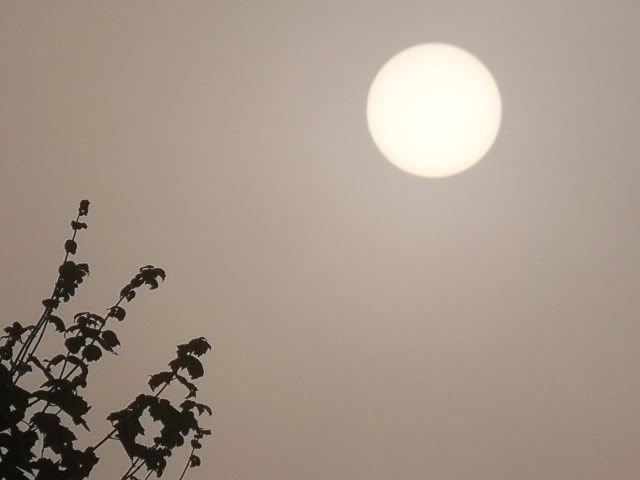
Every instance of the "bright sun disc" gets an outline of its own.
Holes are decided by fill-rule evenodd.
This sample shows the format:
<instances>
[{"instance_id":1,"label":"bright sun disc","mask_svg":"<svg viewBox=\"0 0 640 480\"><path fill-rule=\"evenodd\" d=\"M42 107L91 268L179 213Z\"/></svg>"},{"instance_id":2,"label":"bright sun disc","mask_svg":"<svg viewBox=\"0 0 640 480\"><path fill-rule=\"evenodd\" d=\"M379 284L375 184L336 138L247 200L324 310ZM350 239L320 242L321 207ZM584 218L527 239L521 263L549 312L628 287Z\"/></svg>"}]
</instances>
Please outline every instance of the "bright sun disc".
<instances>
[{"instance_id":1,"label":"bright sun disc","mask_svg":"<svg viewBox=\"0 0 640 480\"><path fill-rule=\"evenodd\" d=\"M425 177L444 177L456 174L472 166L486 154L494 143L500 126L502 109L500 95L496 82L487 68L476 58L465 50L446 44L432 43L414 46L398 53L383 66L372 83L367 100L367 119L370 132L375 143L384 156L397 167L412 174Z\"/></svg>"}]
</instances>

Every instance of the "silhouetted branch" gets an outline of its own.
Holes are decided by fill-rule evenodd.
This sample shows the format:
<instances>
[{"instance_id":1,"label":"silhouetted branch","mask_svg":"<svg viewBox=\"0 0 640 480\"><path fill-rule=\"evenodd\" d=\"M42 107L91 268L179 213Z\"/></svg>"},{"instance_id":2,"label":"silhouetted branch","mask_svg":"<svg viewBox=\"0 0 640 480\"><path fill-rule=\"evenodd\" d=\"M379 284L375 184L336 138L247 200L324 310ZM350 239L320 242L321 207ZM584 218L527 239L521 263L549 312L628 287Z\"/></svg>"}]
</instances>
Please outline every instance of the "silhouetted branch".
<instances>
[{"instance_id":1,"label":"silhouetted branch","mask_svg":"<svg viewBox=\"0 0 640 480\"><path fill-rule=\"evenodd\" d=\"M82 200L80 204L76 218L71 224L73 233L71 238L65 242L65 253L63 262L59 270L59 275L50 297L42 302L45 307L44 311L37 323L35 328L31 331L27 339L21 348L15 360L12 364L11 373L12 377L17 372L19 376L15 379L14 383L26 372L22 372L21 369L25 362L25 358L34 355L40 343L50 316L55 308L59 305L59 301L62 296L65 302L74 294L76 288L70 288L65 283L63 266L67 264L70 253L75 255L77 248L75 240L79 229L86 228L86 224L78 222L80 218L88 214L89 200ZM38 334L39 338L35 346L29 354L29 349L33 341ZM82 275L78 282L78 284L82 282Z\"/></svg>"},{"instance_id":2,"label":"silhouetted branch","mask_svg":"<svg viewBox=\"0 0 640 480\"><path fill-rule=\"evenodd\" d=\"M186 462L181 474L178 480L183 480L184 476L185 476L188 469L192 462L192 457L193 457L196 450L195 448L192 448Z\"/></svg>"},{"instance_id":3,"label":"silhouetted branch","mask_svg":"<svg viewBox=\"0 0 640 480\"><path fill-rule=\"evenodd\" d=\"M193 467L201 462L194 452L200 445L200 440L211 432L202 428L197 418L204 413L212 414L208 405L196 402L198 390L194 382L204 374L204 368L199 358L212 348L205 338L200 337L178 346L176 358L168 364L169 368L151 376L147 384L154 394L140 394L124 409L113 413L108 417L113 429L92 447L77 448L74 429L80 426L88 430L86 415L90 407L80 393L87 387L91 364L102 358L104 352L115 354L120 342L116 333L107 327L107 322L122 322L127 316L123 304L134 299L139 288L146 285L153 290L167 277L163 269L149 265L145 266L121 289L117 303L108 309L105 317L88 312L79 312L68 327L54 312L62 302L68 302L89 272L88 266L68 259L77 252L77 232L88 227L80 219L88 214L89 202L84 199L80 204L76 218L70 223L74 234L65 243L65 255L51 296L43 301L44 311L36 323L24 326L17 321L4 329L5 334L0 339L0 470L0 480L81 480L89 477L99 459L95 453L108 440L118 440L132 462L122 479L133 480L142 467L147 469L146 479L153 473L161 477L171 452L190 439L192 448L188 464ZM49 323L64 337L63 352L48 359L38 358L37 351L47 335ZM160 434L153 438L152 447L145 446L145 432L140 423L141 415L146 412L152 420L161 424ZM172 384L185 389L185 401L175 406L161 394ZM46 379L40 387L32 390L19 386L18 382L23 376L37 373ZM66 427L63 416L73 422L73 428ZM39 410L32 408L41 402L45 405ZM54 413L47 412L52 406L58 410Z\"/></svg>"}]
</instances>

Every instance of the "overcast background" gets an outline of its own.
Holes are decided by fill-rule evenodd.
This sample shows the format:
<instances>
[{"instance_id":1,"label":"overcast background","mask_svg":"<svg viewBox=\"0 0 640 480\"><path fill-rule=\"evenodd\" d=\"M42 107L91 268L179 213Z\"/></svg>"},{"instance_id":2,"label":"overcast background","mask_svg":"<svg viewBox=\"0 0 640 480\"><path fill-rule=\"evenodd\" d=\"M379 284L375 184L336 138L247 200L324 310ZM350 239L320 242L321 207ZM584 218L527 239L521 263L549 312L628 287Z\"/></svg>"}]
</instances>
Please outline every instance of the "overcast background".
<instances>
[{"instance_id":1,"label":"overcast background","mask_svg":"<svg viewBox=\"0 0 640 480\"><path fill-rule=\"evenodd\" d=\"M202 334L215 341L201 392L215 406L215 436L205 444L204 465L187 477L196 480L368 479L493 480L632 480L640 477L639 173L640 3L631 0L443 1L188 1L4 1L0 3L0 257L3 322L36 318L53 281L78 200L92 200L88 231L80 233L78 258L90 262L92 274L66 315L88 308L101 313L141 264L163 265L169 277L161 289L138 296L118 332L124 345L119 355L94 368L92 437L104 435L106 414L125 405L172 356L175 344ZM449 42L472 51L493 71L504 97L503 127L488 157L464 174L444 180L419 179L400 172L380 157L367 133L365 111L367 89L380 66L398 50L427 41ZM128 463L116 443L106 449L95 479L120 478ZM176 479L186 451L164 476Z\"/></svg>"}]
</instances>

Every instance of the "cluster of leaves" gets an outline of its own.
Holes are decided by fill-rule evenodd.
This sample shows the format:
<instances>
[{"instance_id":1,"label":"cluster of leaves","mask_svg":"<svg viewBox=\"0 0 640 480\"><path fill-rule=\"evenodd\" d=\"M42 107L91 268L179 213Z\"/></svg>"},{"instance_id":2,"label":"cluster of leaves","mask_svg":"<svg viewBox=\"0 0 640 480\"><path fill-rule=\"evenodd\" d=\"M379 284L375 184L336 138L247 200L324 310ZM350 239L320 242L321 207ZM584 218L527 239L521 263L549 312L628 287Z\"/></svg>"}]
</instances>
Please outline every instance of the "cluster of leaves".
<instances>
[{"instance_id":1,"label":"cluster of leaves","mask_svg":"<svg viewBox=\"0 0 640 480\"><path fill-rule=\"evenodd\" d=\"M131 476L144 466L149 471L161 476L174 449L185 444L186 439L190 436L192 449L188 462L191 466L199 466L200 460L195 453L201 446L200 440L212 432L199 426L197 417L205 413L213 414L209 406L192 400L197 396L197 387L190 380L195 380L204 374L203 366L198 358L212 348L205 338L192 339L188 344L178 346L176 358L169 363L170 369L151 376L148 384L152 391L157 391L155 395L141 394L124 409L111 414L108 419L112 424L120 442L132 461L130 472ZM146 445L137 441L138 437L145 433L141 420L144 413L149 413L152 420L161 424L160 434L153 438L153 445ZM160 396L162 392L174 381L182 385L187 391L185 400L176 407L169 400ZM180 373L184 370L190 379Z\"/></svg>"},{"instance_id":2,"label":"cluster of leaves","mask_svg":"<svg viewBox=\"0 0 640 480\"><path fill-rule=\"evenodd\" d=\"M69 326L55 313L62 303L70 301L89 272L88 264L69 260L78 250L76 238L79 231L87 228L87 224L79 220L88 214L89 202L84 199L80 204L77 216L70 224L74 235L64 243L65 254L51 296L42 302L44 310L38 322L24 326L18 321L6 327L0 341L0 480L79 480L88 478L99 459L96 452L106 441L120 441L132 464L121 479L135 480L140 469L145 468L148 476L153 473L160 477L174 449L183 445L187 439L191 438L191 449L182 478L189 466L194 467L201 463L195 452L201 447L200 440L211 432L201 427L197 418L204 413L212 414L208 405L196 402L197 388L193 381L203 376L204 368L199 358L211 348L206 339L198 338L179 346L176 358L169 363L170 369L152 376L149 385L156 395L141 394L127 407L108 416L113 428L95 445L79 447L75 430L80 427L90 430L86 416L91 407L83 397L83 391L87 386L92 363L99 361L105 352L115 354L120 341L112 326L123 321L127 313L122 304L132 301L142 286L155 290L166 277L163 269L148 265L143 267L120 292L118 300L101 315L89 312L78 312ZM50 324L60 338L63 351L48 358L41 358L36 352ZM162 425L160 435L152 439L154 445L146 446L141 416L145 412ZM176 407L161 395L172 383L183 386L187 390L186 400ZM20 384L24 377L39 375L44 381L39 388L32 389Z\"/></svg>"}]
</instances>

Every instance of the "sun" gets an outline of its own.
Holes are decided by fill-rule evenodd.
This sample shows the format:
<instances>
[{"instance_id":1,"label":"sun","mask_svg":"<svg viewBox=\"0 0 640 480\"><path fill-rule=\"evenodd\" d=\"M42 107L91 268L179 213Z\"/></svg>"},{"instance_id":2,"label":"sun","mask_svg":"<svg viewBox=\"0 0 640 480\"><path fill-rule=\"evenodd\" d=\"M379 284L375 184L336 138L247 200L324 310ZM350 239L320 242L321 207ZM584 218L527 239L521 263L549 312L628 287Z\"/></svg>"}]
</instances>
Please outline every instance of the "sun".
<instances>
[{"instance_id":1,"label":"sun","mask_svg":"<svg viewBox=\"0 0 640 480\"><path fill-rule=\"evenodd\" d=\"M395 55L381 69L371 85L367 101L367 119L370 132L375 144L381 152L392 164L409 173L424 177L445 177L459 173L469 168L486 155L495 141L500 127L502 114L502 101L496 81L485 65L469 52L452 45L437 43L429 43L411 47Z\"/></svg>"}]
</instances>

